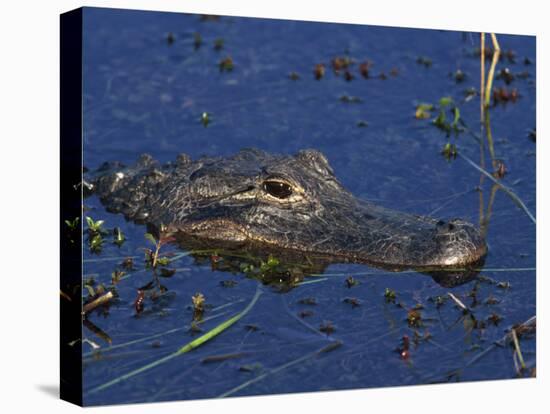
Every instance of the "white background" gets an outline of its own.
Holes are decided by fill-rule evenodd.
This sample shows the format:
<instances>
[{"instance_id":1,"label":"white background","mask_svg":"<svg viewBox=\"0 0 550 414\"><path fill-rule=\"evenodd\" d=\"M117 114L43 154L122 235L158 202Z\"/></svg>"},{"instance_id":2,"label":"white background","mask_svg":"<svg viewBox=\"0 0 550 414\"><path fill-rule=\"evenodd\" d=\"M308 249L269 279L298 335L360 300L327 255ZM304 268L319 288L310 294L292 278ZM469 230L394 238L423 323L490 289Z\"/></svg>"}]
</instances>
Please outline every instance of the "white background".
<instances>
[{"instance_id":1,"label":"white background","mask_svg":"<svg viewBox=\"0 0 550 414\"><path fill-rule=\"evenodd\" d=\"M58 291L59 120L59 13L84 5L77 1L36 2L11 0L3 3L0 18L0 158L0 264L0 407L6 413L31 412L73 412L79 409L57 398L59 370L58 341ZM548 20L550 13L544 9L543 1L420 0L414 1L282 1L203 0L199 1L90 1L86 5L310 20L526 34L537 34L537 133L537 181L538 213L537 274L538 332L537 379L407 387L250 398L122 406L103 408L101 412L139 413L143 412L168 413L193 410L203 412L278 412L282 411L332 413L341 412L463 413L476 412L506 413L541 412L539 406L549 407L550 383L548 379L548 302L544 298L549 295L547 245L548 235L548 166L543 163L549 156L545 146L544 129L548 108L542 100L548 97ZM86 412L100 412L95 408Z\"/></svg>"}]
</instances>

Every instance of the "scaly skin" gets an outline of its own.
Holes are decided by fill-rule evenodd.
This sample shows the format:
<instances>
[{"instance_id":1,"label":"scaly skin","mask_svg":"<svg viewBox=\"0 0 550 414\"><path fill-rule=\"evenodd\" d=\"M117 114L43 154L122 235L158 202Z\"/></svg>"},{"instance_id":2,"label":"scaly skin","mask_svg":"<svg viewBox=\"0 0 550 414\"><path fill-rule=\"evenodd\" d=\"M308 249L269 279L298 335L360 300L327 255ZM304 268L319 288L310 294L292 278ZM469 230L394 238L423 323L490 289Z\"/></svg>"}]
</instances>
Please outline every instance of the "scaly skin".
<instances>
[{"instance_id":1,"label":"scaly skin","mask_svg":"<svg viewBox=\"0 0 550 414\"><path fill-rule=\"evenodd\" d=\"M91 183L109 212L123 213L128 219L157 227L165 225L168 232L200 239L234 243L251 243L295 251L313 253L331 257L336 261L366 263L392 268L438 269L467 267L482 261L488 249L476 226L458 219L446 222L432 218L391 210L356 198L338 182L324 155L315 150L303 150L293 156L269 154L256 149L244 149L229 158L207 157L194 161L182 153L173 164L158 165L150 156L144 155L133 167L125 168L117 164L103 166Z\"/></svg>"}]
</instances>

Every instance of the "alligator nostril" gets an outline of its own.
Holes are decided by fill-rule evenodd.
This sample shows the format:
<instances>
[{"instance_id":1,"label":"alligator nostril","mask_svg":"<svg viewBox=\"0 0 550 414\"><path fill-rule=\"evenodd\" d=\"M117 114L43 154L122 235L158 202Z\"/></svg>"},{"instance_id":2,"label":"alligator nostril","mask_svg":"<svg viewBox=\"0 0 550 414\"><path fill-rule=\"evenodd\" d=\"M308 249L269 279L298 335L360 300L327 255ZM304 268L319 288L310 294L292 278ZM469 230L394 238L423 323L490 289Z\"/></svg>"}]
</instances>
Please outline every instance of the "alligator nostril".
<instances>
[{"instance_id":1,"label":"alligator nostril","mask_svg":"<svg viewBox=\"0 0 550 414\"><path fill-rule=\"evenodd\" d=\"M441 220L439 220L436 224L437 227L441 227L445 225L445 221Z\"/></svg>"},{"instance_id":2,"label":"alligator nostril","mask_svg":"<svg viewBox=\"0 0 550 414\"><path fill-rule=\"evenodd\" d=\"M448 229L451 231L455 229L455 225L451 223L448 224Z\"/></svg>"}]
</instances>

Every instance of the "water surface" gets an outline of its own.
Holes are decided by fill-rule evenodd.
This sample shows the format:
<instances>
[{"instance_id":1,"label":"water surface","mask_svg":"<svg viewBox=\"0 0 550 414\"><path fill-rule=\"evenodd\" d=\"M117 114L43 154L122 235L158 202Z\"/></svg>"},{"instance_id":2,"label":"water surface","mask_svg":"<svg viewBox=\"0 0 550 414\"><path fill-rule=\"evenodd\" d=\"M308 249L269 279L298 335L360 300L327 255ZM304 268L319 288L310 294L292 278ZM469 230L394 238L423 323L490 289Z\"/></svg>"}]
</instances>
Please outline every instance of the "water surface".
<instances>
[{"instance_id":1,"label":"water surface","mask_svg":"<svg viewBox=\"0 0 550 414\"><path fill-rule=\"evenodd\" d=\"M416 105L421 102L437 104L441 97L452 96L466 125L479 135L479 97L466 101L466 89L479 86L479 34L457 32L228 17L211 20L195 15L90 9L84 11L84 163L89 170L114 159L130 165L144 151L164 163L183 151L195 159L203 155L227 156L247 146L288 155L305 148L316 148L326 155L340 181L357 196L403 211L480 222L480 210L486 215L493 183L460 157L449 162L440 153L448 138L429 121L414 118ZM168 289L160 299L146 301L144 311L137 317L134 305L137 289L150 282L153 273L143 266L146 227L107 212L95 196L85 199L86 215L105 220L106 228L120 227L128 240L119 248L108 241L99 255L85 250L84 275L109 286L112 273L128 255L134 258L135 270L117 285L118 299L105 313L93 312L88 319L111 338L111 344L85 327L84 336L102 347L99 353L84 343L84 398L86 405L217 397L224 394L247 395L512 378L517 377L512 347L490 348L510 327L535 315L535 225L508 195L499 190L494 196L487 228L488 256L479 278L453 288L441 286L428 276L414 272L393 273L363 265L330 265L321 277L305 279L310 282L283 293L240 273L215 270L209 260L199 262L172 245L162 251L180 256L171 265L177 273L161 282ZM498 35L502 49L515 52L515 63L504 56L497 67L518 74L509 86L500 78L494 87L518 88L518 101L492 107L490 113L496 156L506 164L507 173L502 180L535 216L535 144L527 135L535 126L535 37ZM165 356L199 335L189 330L193 315L190 296L202 292L208 305L201 328L206 332L246 307L258 289L263 292L252 310L241 320L206 345L99 392L89 393L93 388ZM480 164L480 144L472 133L464 132L450 139L465 156ZM355 79L334 74L330 59L346 55L357 62L349 68ZM535 367L535 340L526 338L520 343L528 369ZM407 314L415 306L421 307L423 326L416 328L408 325ZM448 298L450 291L472 309L478 326ZM397 351L405 335L411 339L410 356L404 360ZM357 66L365 60L373 61L369 79L362 78ZM218 63L230 55L235 69L222 73ZM317 81L312 72L317 63L326 64L326 75ZM203 363L204 358L227 354L240 354L220 362ZM398 305L384 300L386 288L396 292ZM342 344L329 352L315 353L338 340ZM206 128L201 122L201 114L208 111L211 121ZM467 77L458 83L453 75L459 68ZM485 166L492 171L489 152L485 144ZM358 97L362 102L343 102L341 96ZM318 329L329 324L335 329L328 335ZM358 283L349 288L345 281L351 274ZM345 298L358 298L360 305L353 308ZM201 34L201 47L194 46L194 33ZM215 39L223 39L223 49L214 50ZM419 56L431 61L430 66L418 63ZM315 305L302 303L304 298L315 298ZM299 79L291 80L288 73L297 72ZM447 297L439 307L436 297ZM234 280L230 287L219 282ZM482 358L471 361L489 348Z\"/></svg>"}]
</instances>

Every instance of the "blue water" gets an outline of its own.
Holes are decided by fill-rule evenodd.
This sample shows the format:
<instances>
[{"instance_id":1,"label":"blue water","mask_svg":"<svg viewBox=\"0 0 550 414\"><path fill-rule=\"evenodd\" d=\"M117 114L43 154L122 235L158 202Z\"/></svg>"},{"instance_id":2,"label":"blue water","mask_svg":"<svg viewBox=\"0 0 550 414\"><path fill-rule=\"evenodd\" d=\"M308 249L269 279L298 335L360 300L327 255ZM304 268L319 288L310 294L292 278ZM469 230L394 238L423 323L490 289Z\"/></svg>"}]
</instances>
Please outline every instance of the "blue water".
<instances>
[{"instance_id":1,"label":"blue water","mask_svg":"<svg viewBox=\"0 0 550 414\"><path fill-rule=\"evenodd\" d=\"M326 155L340 181L358 197L369 199L391 208L445 218L460 217L479 224L481 209L486 210L493 185L461 157L448 162L440 153L448 138L428 121L414 119L416 103L437 103L441 97L451 96L460 109L462 119L474 133L479 134L479 97L465 101L465 89L479 86L479 59L473 51L479 46L479 34L457 32L228 17L208 21L192 15L87 8L84 13L84 165L91 170L113 159L130 165L144 151L162 162L173 160L182 151L195 158L205 155L229 155L247 146L288 155L304 148L316 148ZM209 263L198 263L188 255L174 261L175 275L162 281L168 290L159 300L146 302L144 312L137 317L133 305L137 289L150 281L153 274L143 264L146 228L107 212L95 196L85 199L86 215L105 220L106 228L120 227L128 240L120 248L107 242L99 255L85 250L84 275L108 285L113 271L126 256L133 256L136 270L116 286L119 296L106 315L94 311L88 319L111 338L111 344L85 327L84 336L101 347L97 352L84 343L84 401L88 405L217 397L224 394L249 395L511 378L517 377L512 347L492 348L476 362L471 360L505 335L508 328L535 315L535 225L505 192L496 191L486 235L490 251L481 275L485 277L454 288L441 287L428 276L414 272L390 273L363 265L330 265L325 271L325 278L281 293L241 274L213 270ZM527 135L535 126L535 37L497 35L502 49L515 51L515 64L503 56L496 71L508 67L514 73L528 72L525 79L516 78L509 86L497 79L494 87L518 88L519 100L489 109L496 157L504 162L508 172L502 180L535 216L535 144ZM192 319L191 296L200 291L208 304L201 327L204 333L246 307L258 289L263 292L252 310L241 320L206 345L98 392L89 392L100 385L172 353L198 335L188 330ZM421 335L431 334L431 340L411 345L409 359L402 359L397 351L405 334L413 340L415 329L407 325L407 310L418 304L423 305ZM438 308L430 298L450 292L472 307L476 320L485 321L494 313L503 318L499 323L471 330L465 317L450 299ZM460 153L480 164L480 145L472 133L464 132L452 139ZM349 69L355 78L349 82L333 73L330 60L337 56L349 56L357 62ZM525 338L520 342L528 370L536 365L534 339ZM359 62L372 61L371 78L363 79L358 70ZM384 301L385 288L393 289L403 307ZM231 55L235 70L221 73L218 63ZM209 363L201 362L205 357L239 353L235 358ZM326 64L326 75L317 81L312 72L317 63ZM336 329L329 336L318 329L329 320ZM342 346L325 353L315 352L339 340ZM362 301L355 309L342 301L349 296ZM344 281L351 273L359 284L348 289ZM458 84L452 75L459 68L467 77ZM201 122L201 114L208 111L212 121L206 128ZM357 103L341 102L343 94L362 99ZM202 45L195 49L193 33L201 33ZM299 299L315 297L317 305L303 305ZM485 167L491 169L488 147L484 144ZM432 59L429 68L417 62L418 56ZM217 38L223 38L223 49L218 51L212 46ZM467 295L477 286L478 305ZM182 253L176 246L166 246L162 252ZM220 286L225 280L235 280L235 287ZM485 304L488 297L499 299L499 304ZM295 71L301 79L291 80L288 74ZM497 287L497 282L509 282L510 288ZM313 311L309 317L299 316L303 310ZM175 42L166 41L171 32Z\"/></svg>"}]
</instances>

